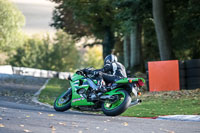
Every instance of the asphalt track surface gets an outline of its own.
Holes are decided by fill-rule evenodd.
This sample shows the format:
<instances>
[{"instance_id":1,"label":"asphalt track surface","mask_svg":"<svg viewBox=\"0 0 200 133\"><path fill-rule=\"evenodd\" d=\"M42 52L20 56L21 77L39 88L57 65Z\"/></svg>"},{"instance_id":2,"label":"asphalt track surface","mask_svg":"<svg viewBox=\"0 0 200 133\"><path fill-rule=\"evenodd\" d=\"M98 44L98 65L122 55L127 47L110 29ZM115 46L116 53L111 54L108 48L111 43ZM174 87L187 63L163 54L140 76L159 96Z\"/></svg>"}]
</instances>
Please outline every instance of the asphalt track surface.
<instances>
[{"instance_id":1,"label":"asphalt track surface","mask_svg":"<svg viewBox=\"0 0 200 133\"><path fill-rule=\"evenodd\" d=\"M33 95L44 83L46 79L36 79L30 77L26 78L26 84L23 82L25 78L18 76L17 79L23 78L23 80L16 81L11 78L7 79L6 78L0 79L0 129L0 133L22 133L26 132L39 133L125 133L123 132L130 133L200 133L200 122L182 121L176 121L162 120L148 119L128 117L123 117L119 116L115 117L110 117L103 115L75 111L57 112L52 108L47 107L39 105L34 103L30 100ZM9 90L10 92L4 91ZM19 94L16 92L20 92Z\"/></svg>"}]
</instances>

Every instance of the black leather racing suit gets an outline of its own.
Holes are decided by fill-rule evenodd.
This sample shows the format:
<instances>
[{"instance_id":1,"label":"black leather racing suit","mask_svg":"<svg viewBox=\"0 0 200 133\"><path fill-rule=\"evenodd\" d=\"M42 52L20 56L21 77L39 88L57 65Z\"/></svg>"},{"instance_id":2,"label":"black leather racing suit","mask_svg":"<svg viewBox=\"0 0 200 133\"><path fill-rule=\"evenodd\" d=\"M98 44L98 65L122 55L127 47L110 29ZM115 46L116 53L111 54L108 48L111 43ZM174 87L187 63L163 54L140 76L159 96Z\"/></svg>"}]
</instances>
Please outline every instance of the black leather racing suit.
<instances>
[{"instance_id":1,"label":"black leather racing suit","mask_svg":"<svg viewBox=\"0 0 200 133\"><path fill-rule=\"evenodd\" d=\"M113 63L109 63L105 64L103 68L101 69L94 70L98 72L101 77L102 75L103 80L107 83L112 83L119 79L127 77L126 71L124 66L121 63L117 62L111 62Z\"/></svg>"}]
</instances>

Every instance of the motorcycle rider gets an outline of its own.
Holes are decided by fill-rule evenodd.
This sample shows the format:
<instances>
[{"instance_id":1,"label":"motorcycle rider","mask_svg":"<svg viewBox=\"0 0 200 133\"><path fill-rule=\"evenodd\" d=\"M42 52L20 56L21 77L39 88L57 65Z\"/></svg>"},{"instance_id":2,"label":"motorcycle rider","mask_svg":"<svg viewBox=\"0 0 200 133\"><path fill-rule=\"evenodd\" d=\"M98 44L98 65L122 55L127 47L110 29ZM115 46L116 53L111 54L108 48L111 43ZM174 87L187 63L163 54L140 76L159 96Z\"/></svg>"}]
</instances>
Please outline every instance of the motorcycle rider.
<instances>
[{"instance_id":1,"label":"motorcycle rider","mask_svg":"<svg viewBox=\"0 0 200 133\"><path fill-rule=\"evenodd\" d=\"M104 60L104 67L101 69L91 70L85 69L84 71L87 73L89 73L99 77L100 79L100 84L98 84L99 88L98 90L103 92L107 91L105 87L105 84L101 83L104 81L108 84L110 83L114 83L115 81L120 79L123 78L127 77L126 71L124 66L119 62L118 61L117 57L115 55L111 54L109 55L107 55Z\"/></svg>"}]
</instances>

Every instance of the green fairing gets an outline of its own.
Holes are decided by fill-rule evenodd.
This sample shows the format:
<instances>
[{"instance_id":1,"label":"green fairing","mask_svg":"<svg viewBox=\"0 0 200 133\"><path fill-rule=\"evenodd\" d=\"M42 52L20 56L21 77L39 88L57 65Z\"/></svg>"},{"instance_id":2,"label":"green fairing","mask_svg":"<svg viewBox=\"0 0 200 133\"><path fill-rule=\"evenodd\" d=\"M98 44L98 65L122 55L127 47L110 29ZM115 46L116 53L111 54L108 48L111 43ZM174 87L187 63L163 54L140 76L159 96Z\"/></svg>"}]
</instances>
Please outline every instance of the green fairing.
<instances>
[{"instance_id":1,"label":"green fairing","mask_svg":"<svg viewBox=\"0 0 200 133\"><path fill-rule=\"evenodd\" d=\"M143 81L144 84L145 82L146 81L142 78L141 78L125 78L121 79L115 82L118 83L128 83L130 79L131 80L134 82L139 80L140 79Z\"/></svg>"},{"instance_id":2,"label":"green fairing","mask_svg":"<svg viewBox=\"0 0 200 133\"><path fill-rule=\"evenodd\" d=\"M123 88L118 88L116 89L115 89L104 94L105 95L112 95L121 94L118 92L117 91Z\"/></svg>"},{"instance_id":3,"label":"green fairing","mask_svg":"<svg viewBox=\"0 0 200 133\"><path fill-rule=\"evenodd\" d=\"M94 103L92 102L87 102L87 100L83 97L78 94L77 95L77 91L76 93L77 89L81 88L85 88L87 90L89 86L88 84L88 86L84 85L83 87L79 86L80 87L75 87L73 82L70 81L70 84L72 88L72 95L71 106L83 106L94 105Z\"/></svg>"},{"instance_id":4,"label":"green fairing","mask_svg":"<svg viewBox=\"0 0 200 133\"><path fill-rule=\"evenodd\" d=\"M75 74L72 76L72 81L76 81L82 79L84 81L86 81L86 79L84 79L85 77L81 75ZM95 84L97 84L97 80L93 80Z\"/></svg>"},{"instance_id":5,"label":"green fairing","mask_svg":"<svg viewBox=\"0 0 200 133\"><path fill-rule=\"evenodd\" d=\"M85 77L82 76L77 74L74 74L72 77L72 81L75 81Z\"/></svg>"},{"instance_id":6,"label":"green fairing","mask_svg":"<svg viewBox=\"0 0 200 133\"><path fill-rule=\"evenodd\" d=\"M97 84L97 80L93 80L94 83Z\"/></svg>"},{"instance_id":7,"label":"green fairing","mask_svg":"<svg viewBox=\"0 0 200 133\"><path fill-rule=\"evenodd\" d=\"M115 82L118 83L128 83L128 78L124 78L122 79L121 79Z\"/></svg>"}]
</instances>

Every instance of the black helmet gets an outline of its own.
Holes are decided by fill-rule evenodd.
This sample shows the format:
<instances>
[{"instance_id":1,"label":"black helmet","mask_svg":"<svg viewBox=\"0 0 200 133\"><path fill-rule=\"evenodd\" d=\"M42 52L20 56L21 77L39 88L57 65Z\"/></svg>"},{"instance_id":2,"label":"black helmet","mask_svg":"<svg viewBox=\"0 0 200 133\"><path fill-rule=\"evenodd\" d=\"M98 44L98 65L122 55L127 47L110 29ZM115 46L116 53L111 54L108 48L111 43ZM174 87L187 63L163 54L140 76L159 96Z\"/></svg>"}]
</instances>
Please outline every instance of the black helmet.
<instances>
[{"instance_id":1,"label":"black helmet","mask_svg":"<svg viewBox=\"0 0 200 133\"><path fill-rule=\"evenodd\" d=\"M118 60L116 56L112 54L108 55L107 55L104 60L104 64L110 63L113 62L117 62L117 60Z\"/></svg>"}]
</instances>

